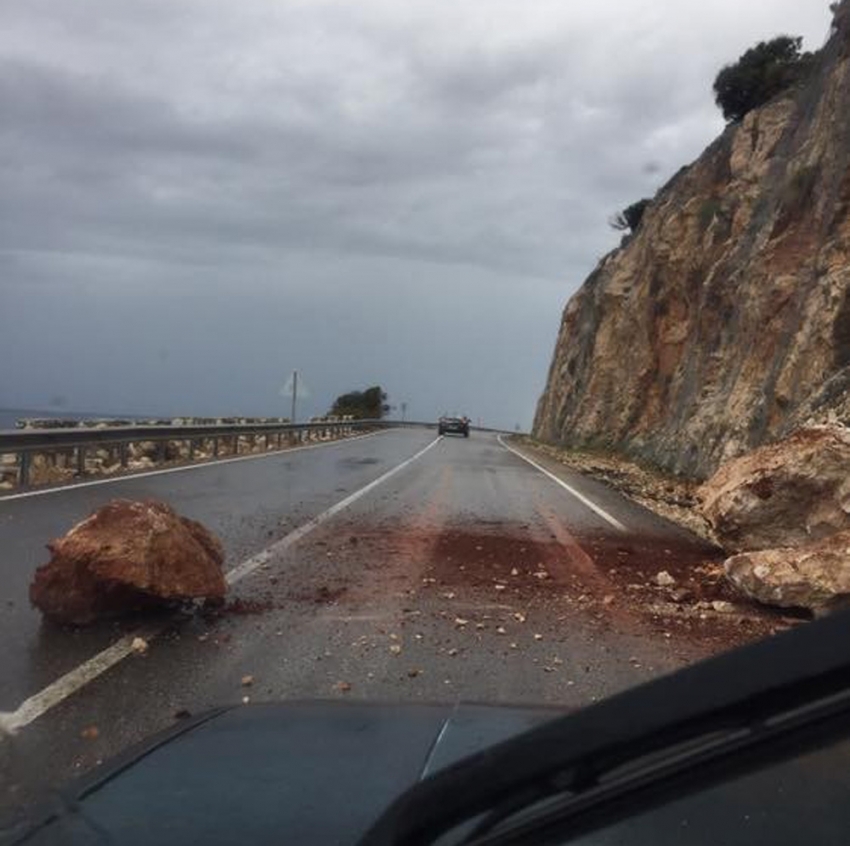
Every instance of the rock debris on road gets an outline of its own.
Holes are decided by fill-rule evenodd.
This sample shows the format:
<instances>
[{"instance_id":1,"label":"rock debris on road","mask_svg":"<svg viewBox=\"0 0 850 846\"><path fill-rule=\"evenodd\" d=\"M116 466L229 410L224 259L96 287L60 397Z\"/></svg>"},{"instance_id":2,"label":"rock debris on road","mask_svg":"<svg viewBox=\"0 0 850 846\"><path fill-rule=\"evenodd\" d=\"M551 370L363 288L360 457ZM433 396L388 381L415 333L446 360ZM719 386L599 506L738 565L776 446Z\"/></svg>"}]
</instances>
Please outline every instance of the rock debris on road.
<instances>
[{"instance_id":1,"label":"rock debris on road","mask_svg":"<svg viewBox=\"0 0 850 846\"><path fill-rule=\"evenodd\" d=\"M341 697L388 700L527 702L573 709L785 624L732 603L717 573L716 553L704 543L609 491L572 476L568 480L588 497L604 497L604 507L629 529L623 534L489 436L475 434L469 439L444 438L432 450L236 584L225 606L161 620L162 635L134 646L131 655L4 743L15 771L3 775L7 810L73 773L82 772L153 731L214 706L286 699ZM229 566L269 545L269 532L279 539L281 525L301 525L348 493L366 485L434 440L433 432L395 431L364 441L185 474L179 487L153 476L124 491L90 489L59 495L52 512L43 499L8 503L0 537L17 556L13 593L39 563L40 545L57 534L56 524L91 511L101 497L146 495L168 500L175 509L205 523L223 539ZM35 625L23 596L15 595L2 623L15 650L0 654L18 700L3 703L9 709L140 622L132 620L86 632ZM49 771L19 765L26 761L51 761Z\"/></svg>"}]
</instances>

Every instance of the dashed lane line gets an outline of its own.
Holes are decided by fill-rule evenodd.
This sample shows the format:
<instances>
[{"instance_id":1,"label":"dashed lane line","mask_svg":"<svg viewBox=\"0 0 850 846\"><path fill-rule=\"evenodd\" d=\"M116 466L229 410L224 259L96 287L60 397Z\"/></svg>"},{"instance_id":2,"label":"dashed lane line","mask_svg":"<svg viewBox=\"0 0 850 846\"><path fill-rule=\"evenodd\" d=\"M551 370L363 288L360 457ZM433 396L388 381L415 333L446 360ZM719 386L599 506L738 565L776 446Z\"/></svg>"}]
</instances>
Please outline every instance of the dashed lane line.
<instances>
[{"instance_id":1,"label":"dashed lane line","mask_svg":"<svg viewBox=\"0 0 850 846\"><path fill-rule=\"evenodd\" d=\"M229 584L233 584L256 570L276 555L280 554L324 523L385 482L390 478L413 463L435 446L444 436L439 436L420 451L391 469L370 483L351 494L308 522L297 528L268 548L238 565L226 574L226 578Z\"/></svg>"}]
</instances>

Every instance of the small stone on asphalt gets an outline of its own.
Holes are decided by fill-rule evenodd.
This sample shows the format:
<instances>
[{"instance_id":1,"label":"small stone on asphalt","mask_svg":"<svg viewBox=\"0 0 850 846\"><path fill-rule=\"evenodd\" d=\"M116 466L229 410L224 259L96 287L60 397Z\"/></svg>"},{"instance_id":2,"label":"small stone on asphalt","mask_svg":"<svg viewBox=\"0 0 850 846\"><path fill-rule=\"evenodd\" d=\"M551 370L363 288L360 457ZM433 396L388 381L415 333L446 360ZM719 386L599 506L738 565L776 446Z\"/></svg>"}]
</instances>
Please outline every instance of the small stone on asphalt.
<instances>
[{"instance_id":1,"label":"small stone on asphalt","mask_svg":"<svg viewBox=\"0 0 850 846\"><path fill-rule=\"evenodd\" d=\"M148 649L148 642L144 638L138 637L134 637L131 643L131 648L134 653L139 654L145 654Z\"/></svg>"}]
</instances>

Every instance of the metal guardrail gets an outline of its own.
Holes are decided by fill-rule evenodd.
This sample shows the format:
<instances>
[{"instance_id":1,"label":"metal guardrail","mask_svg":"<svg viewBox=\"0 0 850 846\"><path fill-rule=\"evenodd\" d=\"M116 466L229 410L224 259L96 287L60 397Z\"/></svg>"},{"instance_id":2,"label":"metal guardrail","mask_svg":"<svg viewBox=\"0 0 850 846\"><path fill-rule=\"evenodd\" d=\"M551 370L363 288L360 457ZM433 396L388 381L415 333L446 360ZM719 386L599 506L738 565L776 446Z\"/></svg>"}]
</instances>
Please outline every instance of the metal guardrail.
<instances>
[{"instance_id":1,"label":"metal guardrail","mask_svg":"<svg viewBox=\"0 0 850 846\"><path fill-rule=\"evenodd\" d=\"M93 449L106 448L115 453L115 463L126 470L130 462L130 445L157 443L159 462L166 461L169 443L189 444L185 459L193 461L198 447L209 451L211 458L219 457L223 446L228 455L239 455L243 446L253 453L261 437L264 451L283 448L285 438L288 445L301 443L313 436L320 438L345 437L357 431L391 427L394 423L378 420L356 420L295 424L270 423L252 424L150 425L103 427L82 426L65 428L0 430L0 455L16 455L17 483L20 488L29 485L31 460L34 455L61 456L74 467L76 476L85 476L87 454Z\"/></svg>"},{"instance_id":2,"label":"metal guardrail","mask_svg":"<svg viewBox=\"0 0 850 846\"><path fill-rule=\"evenodd\" d=\"M79 478L87 475L87 458L93 450L108 450L113 473L117 464L121 470L129 470L132 444L157 444L157 463L162 464L168 462L169 444L180 443L188 445L184 455L178 450L177 460L196 461L198 449L206 454L202 458L216 459L222 455L237 456L242 448L251 453L256 452L258 439L262 438L262 451L279 450L285 445L299 444L312 439L326 439L349 436L355 432L391 428L436 428L436 422L406 422L387 420L353 420L316 422L297 424L285 423L166 425L106 426L82 426L62 428L0 430L0 456L17 455L15 464L0 468L0 482L4 471L13 473L18 488L30 486L32 457L36 455L50 456L54 466ZM510 434L504 430L481 427L470 427L475 431Z\"/></svg>"},{"instance_id":3,"label":"metal guardrail","mask_svg":"<svg viewBox=\"0 0 850 846\"><path fill-rule=\"evenodd\" d=\"M150 425L107 427L102 428L83 426L69 428L0 430L0 453L37 452L98 444L112 444L150 441L188 440L192 439L273 434L314 430L355 429L387 425L383 420L357 420L353 421L300 424L282 424L164 425Z\"/></svg>"}]
</instances>

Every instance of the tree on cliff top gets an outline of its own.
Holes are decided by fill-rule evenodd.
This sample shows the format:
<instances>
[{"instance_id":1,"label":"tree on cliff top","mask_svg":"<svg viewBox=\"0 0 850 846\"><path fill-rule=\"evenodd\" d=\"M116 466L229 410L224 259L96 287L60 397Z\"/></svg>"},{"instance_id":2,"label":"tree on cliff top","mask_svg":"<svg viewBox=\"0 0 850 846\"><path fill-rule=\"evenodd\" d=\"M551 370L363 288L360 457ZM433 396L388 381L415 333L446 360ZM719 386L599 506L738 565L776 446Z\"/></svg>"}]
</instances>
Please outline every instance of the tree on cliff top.
<instances>
[{"instance_id":1,"label":"tree on cliff top","mask_svg":"<svg viewBox=\"0 0 850 846\"><path fill-rule=\"evenodd\" d=\"M350 415L358 419L380 419L389 411L389 407L386 403L387 395L379 386L374 386L362 391L354 391L341 395L335 400L330 413L337 416Z\"/></svg>"},{"instance_id":2,"label":"tree on cliff top","mask_svg":"<svg viewBox=\"0 0 850 846\"><path fill-rule=\"evenodd\" d=\"M748 112L760 106L805 78L814 65L814 53L801 53L802 37L780 36L767 42L761 42L744 53L736 63L723 68L715 79L714 85L715 99L727 121L740 121Z\"/></svg>"}]
</instances>

